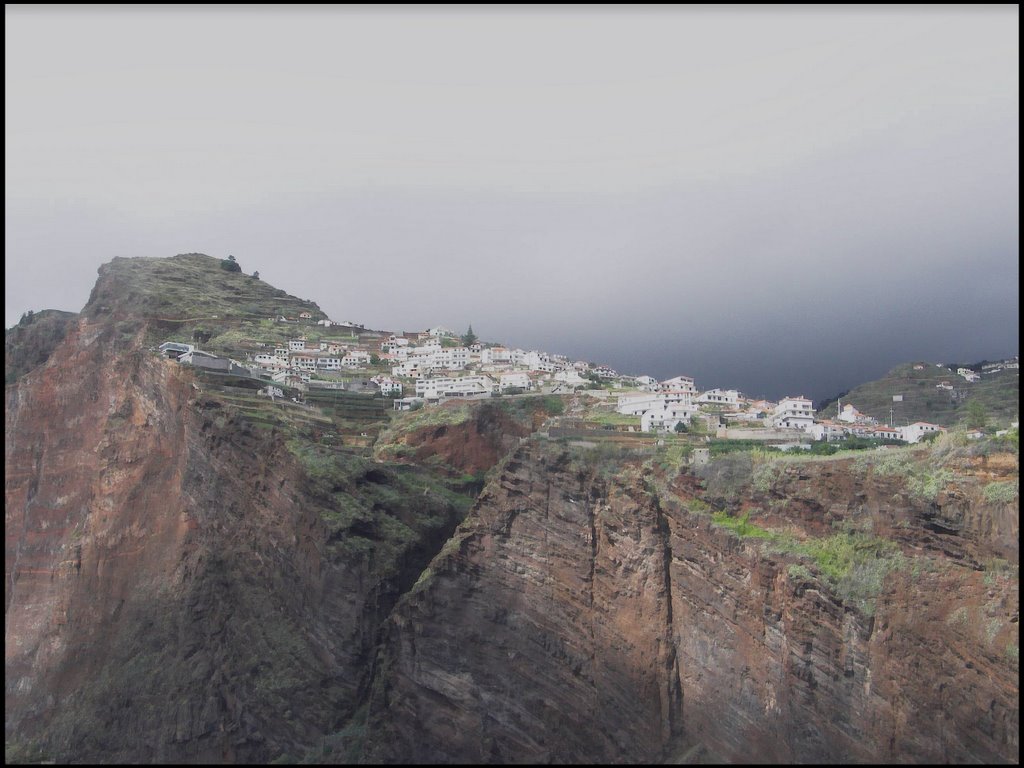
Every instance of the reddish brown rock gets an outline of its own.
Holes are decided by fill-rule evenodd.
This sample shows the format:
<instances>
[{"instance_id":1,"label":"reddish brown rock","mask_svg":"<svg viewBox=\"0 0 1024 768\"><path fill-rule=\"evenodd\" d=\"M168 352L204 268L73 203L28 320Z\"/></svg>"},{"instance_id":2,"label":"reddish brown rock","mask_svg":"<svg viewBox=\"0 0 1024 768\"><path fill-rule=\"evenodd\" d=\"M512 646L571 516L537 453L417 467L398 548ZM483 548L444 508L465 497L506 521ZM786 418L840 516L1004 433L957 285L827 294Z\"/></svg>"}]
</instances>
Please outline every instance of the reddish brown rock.
<instances>
[{"instance_id":1,"label":"reddish brown rock","mask_svg":"<svg viewBox=\"0 0 1024 768\"><path fill-rule=\"evenodd\" d=\"M892 490L841 463L802 465L780 483L791 504L773 509L772 519L808 536L831 531L825 516L860 517L879 531L900 530L907 558L929 552L933 570L897 569L885 581L873 616L843 601L822 579L789 572L794 558L764 551L757 540L743 540L679 503L701 488L692 478L677 485L682 500L651 497L637 472L600 478L557 446L533 442L519 450L421 580L393 611L377 662L364 759L404 762L536 761L613 762L694 759L783 762L1015 762L1018 756L1019 696L1017 667L1005 651L1017 644L1017 577L975 570L974 561L1000 550L1005 525L928 526L934 519L991 520L1005 511L952 495L952 510L903 498L894 503ZM754 506L748 497L737 508Z\"/></svg>"},{"instance_id":2,"label":"reddish brown rock","mask_svg":"<svg viewBox=\"0 0 1024 768\"><path fill-rule=\"evenodd\" d=\"M462 518L459 509L435 494L427 494L415 468L396 468L354 460L336 466L336 477L313 481L286 446L284 436L255 429L215 399L198 394L189 372L123 338L110 322L81 320L45 364L6 389L5 512L6 734L21 758L87 761L265 761L284 754L300 755L338 728L356 707L378 624Z\"/></svg>"}]
</instances>

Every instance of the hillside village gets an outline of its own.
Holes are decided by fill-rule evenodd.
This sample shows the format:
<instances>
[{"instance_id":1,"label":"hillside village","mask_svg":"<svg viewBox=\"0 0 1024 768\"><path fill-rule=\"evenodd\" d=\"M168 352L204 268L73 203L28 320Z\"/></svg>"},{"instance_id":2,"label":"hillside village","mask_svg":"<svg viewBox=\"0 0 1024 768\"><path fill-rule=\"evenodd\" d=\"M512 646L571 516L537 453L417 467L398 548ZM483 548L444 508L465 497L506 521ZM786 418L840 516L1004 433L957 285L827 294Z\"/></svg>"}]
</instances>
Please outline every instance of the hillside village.
<instances>
[{"instance_id":1,"label":"hillside village","mask_svg":"<svg viewBox=\"0 0 1024 768\"><path fill-rule=\"evenodd\" d=\"M414 333L372 331L352 322L341 323L304 312L293 318L282 316L269 319L288 328L287 343L255 339L240 339L235 357L214 354L191 344L170 341L159 345L162 354L205 371L260 381L260 396L303 404L312 393L338 391L388 397L395 411L417 410L452 399L585 392L613 405L615 415L604 428L624 431L681 433L695 430L724 439L760 440L783 447L809 447L810 441L832 441L855 437L891 442L915 443L946 428L930 423L885 424L858 411L853 403L838 401L835 418L816 418L812 401L801 395L787 396L776 402L749 398L733 388L699 391L693 378L683 375L662 381L646 375L624 375L606 366L543 351L514 348L478 341L470 328L463 336L441 326ZM980 373L961 367L955 373L969 383L997 371L1018 369L1017 357L985 365ZM944 380L937 387L952 386Z\"/></svg>"}]
</instances>

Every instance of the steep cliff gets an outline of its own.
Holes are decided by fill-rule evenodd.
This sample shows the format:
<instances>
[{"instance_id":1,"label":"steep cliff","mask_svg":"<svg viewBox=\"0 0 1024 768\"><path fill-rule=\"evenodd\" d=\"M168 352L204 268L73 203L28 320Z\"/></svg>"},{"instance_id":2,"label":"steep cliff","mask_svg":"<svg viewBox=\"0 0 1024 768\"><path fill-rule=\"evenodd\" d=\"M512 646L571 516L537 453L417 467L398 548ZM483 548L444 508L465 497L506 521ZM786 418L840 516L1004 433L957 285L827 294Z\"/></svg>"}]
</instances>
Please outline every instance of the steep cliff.
<instances>
[{"instance_id":1,"label":"steep cliff","mask_svg":"<svg viewBox=\"0 0 1024 768\"><path fill-rule=\"evenodd\" d=\"M413 466L369 460L317 444L297 420L256 424L228 399L196 382L194 374L144 348L153 326L132 307L145 290L127 290L128 304L118 304L119 288L137 284L136 263L126 259L103 268L92 302L43 365L5 389L5 533L6 729L9 758L120 761L259 761L302 752L344 723L358 704L377 626L452 532L471 502L435 473ZM204 262L188 256L189 268Z\"/></svg>"},{"instance_id":2,"label":"steep cliff","mask_svg":"<svg viewBox=\"0 0 1024 768\"><path fill-rule=\"evenodd\" d=\"M798 761L1016 762L1019 752L1018 626L1017 501L985 501L984 484L1016 476L1016 456L992 456L985 469L969 462L929 499L889 465L863 461L782 462L753 468L727 482L715 472L668 474L653 461L624 456L615 464L586 458L591 451L535 440L518 450L485 490L472 513L388 620L372 689L367 733L354 747L364 761L535 761L610 762L671 760ZM901 466L926 472L931 454L906 458Z\"/></svg>"}]
</instances>

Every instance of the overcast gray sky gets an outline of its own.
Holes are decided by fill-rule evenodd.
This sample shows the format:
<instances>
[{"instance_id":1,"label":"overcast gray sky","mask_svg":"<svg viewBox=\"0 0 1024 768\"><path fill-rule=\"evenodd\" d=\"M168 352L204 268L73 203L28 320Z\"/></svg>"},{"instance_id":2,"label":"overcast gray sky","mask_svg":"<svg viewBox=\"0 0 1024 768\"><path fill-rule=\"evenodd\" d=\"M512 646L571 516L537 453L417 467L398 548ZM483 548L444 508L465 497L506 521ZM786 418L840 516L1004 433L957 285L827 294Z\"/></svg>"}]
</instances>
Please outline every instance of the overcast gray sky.
<instances>
[{"instance_id":1,"label":"overcast gray sky","mask_svg":"<svg viewBox=\"0 0 1024 768\"><path fill-rule=\"evenodd\" d=\"M26 309L82 309L100 265L115 256L228 255L282 289L317 302L332 318L403 331L441 324L463 331L470 322L480 337L611 364L623 372L695 376L699 387L737 387L752 395L830 396L911 359L965 360L1016 354L1019 342L1018 7L909 9L466 9L194 8L33 8L7 5L5 12L6 133L5 324L10 327Z\"/></svg>"}]
</instances>

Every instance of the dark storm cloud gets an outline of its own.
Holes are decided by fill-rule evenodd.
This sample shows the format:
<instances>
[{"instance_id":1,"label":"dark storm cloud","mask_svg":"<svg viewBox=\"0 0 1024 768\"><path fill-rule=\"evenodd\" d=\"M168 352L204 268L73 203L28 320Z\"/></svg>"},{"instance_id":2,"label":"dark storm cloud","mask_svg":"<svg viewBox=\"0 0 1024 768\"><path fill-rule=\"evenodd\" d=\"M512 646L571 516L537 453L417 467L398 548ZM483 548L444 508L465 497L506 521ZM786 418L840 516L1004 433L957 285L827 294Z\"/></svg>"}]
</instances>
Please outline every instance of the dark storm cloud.
<instances>
[{"instance_id":1,"label":"dark storm cloud","mask_svg":"<svg viewBox=\"0 0 1024 768\"><path fill-rule=\"evenodd\" d=\"M203 13L201 24L187 14L84 17L8 15L7 325L26 309L82 307L99 264L116 255L162 256L189 250L236 257L271 283L320 304L333 318L398 330L470 324L481 337L611 364L623 372L695 376L699 387L736 387L755 395L831 395L910 359L974 359L1014 354L1019 346L1017 9L998 12L772 13L514 14L373 15Z\"/></svg>"}]
</instances>

